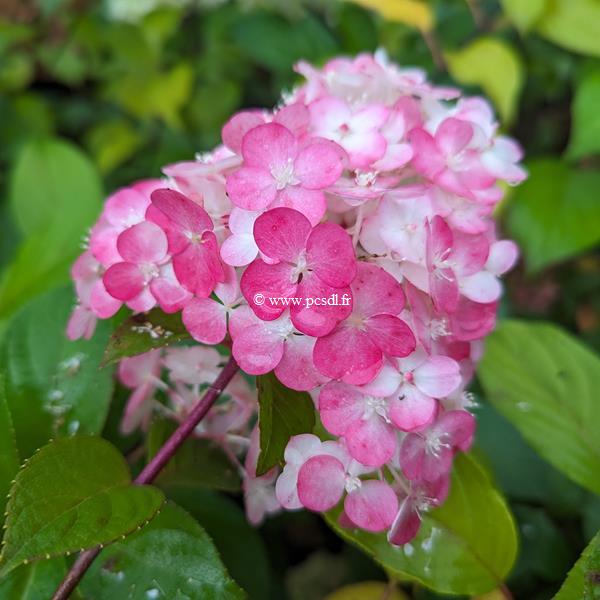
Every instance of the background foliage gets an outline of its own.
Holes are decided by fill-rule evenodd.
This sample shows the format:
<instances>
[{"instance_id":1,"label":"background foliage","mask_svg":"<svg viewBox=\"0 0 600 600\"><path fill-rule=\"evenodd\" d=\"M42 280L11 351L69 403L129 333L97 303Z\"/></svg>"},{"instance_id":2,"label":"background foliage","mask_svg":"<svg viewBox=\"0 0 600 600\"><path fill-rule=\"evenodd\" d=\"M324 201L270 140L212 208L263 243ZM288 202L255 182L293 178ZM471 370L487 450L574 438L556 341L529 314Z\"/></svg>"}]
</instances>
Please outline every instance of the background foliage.
<instances>
[{"instance_id":1,"label":"background foliage","mask_svg":"<svg viewBox=\"0 0 600 600\"><path fill-rule=\"evenodd\" d=\"M385 567L396 577L415 576L403 589L415 599L443 598L417 582L452 592L453 580L470 577L459 543L509 567L514 552L509 516L488 478L504 493L517 524L520 551L507 583L515 598L573 600L598 597L600 505L600 359L600 110L600 1L594 0L414 0L307 1L131 0L6 0L0 4L0 446L0 497L2 504L19 465L54 436L101 433L128 456L133 473L140 469L139 440L119 436L116 425L124 397L120 389L113 395L110 368L97 371L111 328L106 323L90 343L67 344L61 334L73 297L67 285L69 267L106 194L133 179L160 175L160 166L205 151L218 142L221 126L231 113L244 106L271 106L296 79L291 67L300 57L318 63L335 54L385 49L395 61L424 68L438 84L457 84L492 98L503 130L516 137L525 148L531 178L501 206L500 226L522 246L522 263L509 277L501 312L506 320L490 340L478 382L474 382L479 428L476 455L486 472L469 459L460 462L454 482L468 490L460 522L450 519L453 542L438 545L437 564L429 565L425 547L397 573L371 540L355 540L366 552L340 541L319 518L304 512L270 519L257 533L246 524L233 493L240 486L233 472L221 480L215 470L195 468L206 454L190 443L158 483L172 500L147 527L111 547L84 581L83 592L114 597L131 584L149 599L159 590L148 583L162 566L150 552L155 547L174 559L162 581L167 597L240 597L241 592L225 571L253 598L320 599L340 587L366 580L386 580ZM74 549L31 525L31 530L14 530L5 550L10 560L57 556L13 571L0 581L1 598L46 598L66 569L64 554ZM98 519L99 494L126 510L132 493L127 467L113 462L99 481L90 481L81 501L82 519ZM154 490L120 523L112 522L96 541L108 542L131 531L154 514L161 492ZM339 591L334 600L380 598L381 585ZM190 556L200 556L207 569L206 589L191 580ZM108 361L141 349L118 337ZM168 424L156 423L149 438L149 454L168 432ZM433 520L445 528L452 505L439 510ZM35 475L33 463L17 475L25 482ZM508 539L499 539L502 520L509 519ZM500 588L487 599L506 597ZM111 447L99 453L109 463ZM582 552L563 589L561 584ZM426 569L440 576L432 584ZM268 398L260 410L271 413ZM77 471L78 453L70 453ZM221 464L217 455L205 464ZM39 463L49 449L35 455Z\"/></svg>"}]
</instances>

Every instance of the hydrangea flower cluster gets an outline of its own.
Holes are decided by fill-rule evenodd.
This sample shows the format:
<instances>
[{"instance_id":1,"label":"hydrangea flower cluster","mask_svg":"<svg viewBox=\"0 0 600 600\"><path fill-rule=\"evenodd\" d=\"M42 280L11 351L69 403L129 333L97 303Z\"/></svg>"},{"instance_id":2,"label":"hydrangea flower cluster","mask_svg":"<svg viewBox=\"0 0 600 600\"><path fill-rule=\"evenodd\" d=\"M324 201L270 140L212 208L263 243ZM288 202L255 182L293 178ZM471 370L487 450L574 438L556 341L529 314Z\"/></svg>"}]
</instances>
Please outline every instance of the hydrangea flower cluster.
<instances>
[{"instance_id":1,"label":"hydrangea flower cluster","mask_svg":"<svg viewBox=\"0 0 600 600\"><path fill-rule=\"evenodd\" d=\"M243 475L248 515L254 523L278 508L327 511L343 500L342 525L386 534L393 545L405 544L416 535L423 512L445 501L454 455L472 445L475 426L466 389L482 350L482 340L494 328L501 276L515 263L518 248L510 241L498 239L491 214L503 195L502 183L517 184L525 178L519 145L498 133L493 111L483 98L462 98L457 90L432 86L420 70L399 68L381 55L332 59L321 70L302 62L295 68L307 81L285 96L275 111L249 110L234 115L222 129L222 145L197 160L166 166L163 180L142 181L112 194L90 236L89 246L72 269L79 300L67 329L71 338L91 336L97 319L111 317L124 305L136 313L157 307L168 313L181 311L183 323L198 346L160 350L122 361L118 376L133 391L122 422L125 431L144 424L158 390L167 396L160 409L179 419L193 405L203 385L212 381L223 358L211 345L227 347L247 375L273 373L287 388L310 392L329 440L307 432L288 440L284 468L256 477L258 446L255 393L240 376L230 387L225 401L215 406L196 433L220 442Z\"/></svg>"}]
</instances>

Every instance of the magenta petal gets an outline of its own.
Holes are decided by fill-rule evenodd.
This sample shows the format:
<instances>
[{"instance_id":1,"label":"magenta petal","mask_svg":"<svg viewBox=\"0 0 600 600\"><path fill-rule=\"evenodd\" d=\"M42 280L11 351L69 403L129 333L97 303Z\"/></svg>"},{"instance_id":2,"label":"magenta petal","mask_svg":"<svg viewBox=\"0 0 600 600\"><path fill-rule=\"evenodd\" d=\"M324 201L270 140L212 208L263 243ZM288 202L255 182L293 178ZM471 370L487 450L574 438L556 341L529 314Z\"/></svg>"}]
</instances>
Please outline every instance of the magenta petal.
<instances>
[{"instance_id":1,"label":"magenta petal","mask_svg":"<svg viewBox=\"0 0 600 600\"><path fill-rule=\"evenodd\" d=\"M404 439L400 448L400 464L403 472L406 477L411 480L419 480L434 481L450 471L452 463L453 453L452 449L444 447L434 454L427 451L426 441L423 436L428 434L427 433L409 433Z\"/></svg>"},{"instance_id":2,"label":"magenta petal","mask_svg":"<svg viewBox=\"0 0 600 600\"><path fill-rule=\"evenodd\" d=\"M284 166L295 159L298 151L296 138L286 127L277 123L266 123L258 126L250 130L244 137L242 143L242 150L245 166L268 170Z\"/></svg>"},{"instance_id":3,"label":"magenta petal","mask_svg":"<svg viewBox=\"0 0 600 600\"><path fill-rule=\"evenodd\" d=\"M298 496L303 506L313 511L324 512L334 507L339 501L344 491L345 479L345 470L341 462L335 457L328 455L319 455L309 459L303 464L298 473Z\"/></svg>"},{"instance_id":4,"label":"magenta petal","mask_svg":"<svg viewBox=\"0 0 600 600\"><path fill-rule=\"evenodd\" d=\"M222 342L226 334L226 314L225 307L212 299L206 298L196 298L188 302L184 308L182 314L183 323L186 328L194 339L199 342L212 345Z\"/></svg>"},{"instance_id":5,"label":"magenta petal","mask_svg":"<svg viewBox=\"0 0 600 600\"><path fill-rule=\"evenodd\" d=\"M453 446L457 447L463 451L467 451L470 447L472 443L476 426L475 419L472 414L464 410L454 410L443 413L434 426L436 431L446 432Z\"/></svg>"},{"instance_id":6,"label":"magenta petal","mask_svg":"<svg viewBox=\"0 0 600 600\"><path fill-rule=\"evenodd\" d=\"M407 356L414 351L416 344L416 339L410 327L402 320L397 317L386 314L380 314L369 318L366 322L367 333L372 341L386 354L390 356L401 357Z\"/></svg>"},{"instance_id":7,"label":"magenta petal","mask_svg":"<svg viewBox=\"0 0 600 600\"><path fill-rule=\"evenodd\" d=\"M396 451L397 443L397 434L393 427L389 425L376 413L366 419L360 419L349 427L346 432L345 437L350 455L362 464L373 467L380 467L390 460Z\"/></svg>"},{"instance_id":8,"label":"magenta petal","mask_svg":"<svg viewBox=\"0 0 600 600\"><path fill-rule=\"evenodd\" d=\"M308 336L321 337L330 333L339 322L348 317L352 310L352 306L350 288L333 288L324 284L316 275L310 273L304 276L297 289L296 296L300 303L290 306L291 319L297 329Z\"/></svg>"},{"instance_id":9,"label":"magenta petal","mask_svg":"<svg viewBox=\"0 0 600 600\"><path fill-rule=\"evenodd\" d=\"M139 294L144 289L145 281L143 275L136 264L122 262L111 266L104 274L103 281L105 287L107 291L112 297L122 301L126 301L130 300Z\"/></svg>"},{"instance_id":10,"label":"magenta petal","mask_svg":"<svg viewBox=\"0 0 600 600\"><path fill-rule=\"evenodd\" d=\"M173 258L173 267L178 280L186 289L200 297L209 297L218 282L224 280L224 273L219 257L216 239L212 232L205 232L201 241L196 243L191 243L186 250Z\"/></svg>"},{"instance_id":11,"label":"magenta petal","mask_svg":"<svg viewBox=\"0 0 600 600\"><path fill-rule=\"evenodd\" d=\"M288 208L275 208L264 213L255 220L254 227L254 237L259 248L265 255L272 259L293 262L297 260L301 252L305 249L308 237L311 231L311 225L307 218L298 211Z\"/></svg>"},{"instance_id":12,"label":"magenta petal","mask_svg":"<svg viewBox=\"0 0 600 600\"><path fill-rule=\"evenodd\" d=\"M415 170L431 180L442 171L446 166L445 158L439 150L433 137L426 131L420 128L414 128L409 135L409 140L413 150L413 158L411 163Z\"/></svg>"},{"instance_id":13,"label":"magenta petal","mask_svg":"<svg viewBox=\"0 0 600 600\"><path fill-rule=\"evenodd\" d=\"M384 314L397 315L403 310L405 303L404 294L402 288L396 279L380 267L371 263L359 262L357 266L357 274L352 284L354 310L363 317L370 317L374 315Z\"/></svg>"},{"instance_id":14,"label":"magenta petal","mask_svg":"<svg viewBox=\"0 0 600 600\"><path fill-rule=\"evenodd\" d=\"M435 417L437 410L437 404L435 400L419 391L415 386L408 384L401 387L401 396L395 398L390 401L389 415L394 424L400 429L404 431L412 431L421 428L430 424Z\"/></svg>"},{"instance_id":15,"label":"magenta petal","mask_svg":"<svg viewBox=\"0 0 600 600\"><path fill-rule=\"evenodd\" d=\"M464 149L473 137L473 126L469 123L460 119L450 118L446 118L441 124L436 131L435 138L437 144L444 154L448 156L456 155Z\"/></svg>"},{"instance_id":16,"label":"magenta petal","mask_svg":"<svg viewBox=\"0 0 600 600\"><path fill-rule=\"evenodd\" d=\"M392 488L386 482L374 480L362 481L361 487L346 496L344 504L344 510L352 522L362 529L372 532L380 532L388 529L393 522L398 511L398 499Z\"/></svg>"},{"instance_id":17,"label":"magenta petal","mask_svg":"<svg viewBox=\"0 0 600 600\"><path fill-rule=\"evenodd\" d=\"M311 225L317 225L324 215L326 210L326 201L324 193L319 190L310 190L297 185L292 186L287 186L279 192L271 207L282 207L296 210L302 214L310 221Z\"/></svg>"},{"instance_id":18,"label":"magenta petal","mask_svg":"<svg viewBox=\"0 0 600 600\"><path fill-rule=\"evenodd\" d=\"M454 271L450 269L436 269L431 275L429 279L430 294L435 307L438 312L453 313L457 308L460 296L458 285Z\"/></svg>"},{"instance_id":19,"label":"magenta petal","mask_svg":"<svg viewBox=\"0 0 600 600\"><path fill-rule=\"evenodd\" d=\"M328 431L334 435L344 435L350 427L361 420L365 410L365 397L356 387L340 382L329 382L320 390L318 406L320 416L324 426Z\"/></svg>"},{"instance_id":20,"label":"magenta petal","mask_svg":"<svg viewBox=\"0 0 600 600\"><path fill-rule=\"evenodd\" d=\"M421 520L416 510L412 499L408 497L403 501L391 527L387 537L388 541L392 544L398 546L406 544L412 540L417 534L421 524Z\"/></svg>"},{"instance_id":21,"label":"magenta petal","mask_svg":"<svg viewBox=\"0 0 600 600\"><path fill-rule=\"evenodd\" d=\"M237 154L241 154L242 140L246 133L255 127L264 123L264 118L260 111L244 111L236 114L224 125L221 132L223 143L230 149Z\"/></svg>"},{"instance_id":22,"label":"magenta petal","mask_svg":"<svg viewBox=\"0 0 600 600\"><path fill-rule=\"evenodd\" d=\"M121 256L125 262L140 264L141 263L157 263L161 261L166 257L168 246L167 236L159 226L151 222L145 221L131 227L120 234L117 240L117 248Z\"/></svg>"},{"instance_id":23,"label":"magenta petal","mask_svg":"<svg viewBox=\"0 0 600 600\"><path fill-rule=\"evenodd\" d=\"M325 375L334 379L342 379L347 382L359 385L367 383L373 379L381 367L383 358L381 351L369 338L367 334L353 327L348 326L343 323L330 334L317 340L313 354L315 365L319 371Z\"/></svg>"},{"instance_id":24,"label":"magenta petal","mask_svg":"<svg viewBox=\"0 0 600 600\"><path fill-rule=\"evenodd\" d=\"M162 212L174 223L186 232L197 233L201 233L206 230L213 230L213 225L212 220L204 208L177 191L169 189L160 189L154 191L151 196L152 204Z\"/></svg>"},{"instance_id":25,"label":"magenta petal","mask_svg":"<svg viewBox=\"0 0 600 600\"><path fill-rule=\"evenodd\" d=\"M260 259L257 259L246 268L240 280L240 288L243 295L252 309L258 317L264 320L273 320L280 316L288 306L278 299L291 298L296 294L297 285L291 281L293 267L284 263L269 265Z\"/></svg>"},{"instance_id":26,"label":"magenta petal","mask_svg":"<svg viewBox=\"0 0 600 600\"><path fill-rule=\"evenodd\" d=\"M237 206L246 210L256 211L264 209L274 201L277 195L276 182L268 170L261 168L254 168L243 166L236 171L228 175L226 181L226 191L232 202Z\"/></svg>"},{"instance_id":27,"label":"magenta petal","mask_svg":"<svg viewBox=\"0 0 600 600\"><path fill-rule=\"evenodd\" d=\"M283 355L281 360L275 369L275 373L277 377L285 386L298 391L309 391L313 389L324 382L325 378L317 371L314 365L312 356L315 342L315 339L307 336L292 335L287 338L285 343Z\"/></svg>"},{"instance_id":28,"label":"magenta petal","mask_svg":"<svg viewBox=\"0 0 600 600\"><path fill-rule=\"evenodd\" d=\"M242 369L250 375L257 375L267 373L275 368L279 363L283 355L284 347L284 341L278 333L269 331L262 323L247 328L237 334L234 339L232 349L232 354Z\"/></svg>"},{"instance_id":29,"label":"magenta petal","mask_svg":"<svg viewBox=\"0 0 600 600\"><path fill-rule=\"evenodd\" d=\"M299 153L294 164L294 171L302 186L309 189L322 189L334 184L342 174L346 157L344 150L337 144L328 140L317 138L309 142Z\"/></svg>"},{"instance_id":30,"label":"magenta petal","mask_svg":"<svg viewBox=\"0 0 600 600\"><path fill-rule=\"evenodd\" d=\"M337 287L345 287L353 281L357 271L355 252L350 236L339 225L332 223L324 223L316 226L308 238L306 245L307 251L307 264L323 282L330 286Z\"/></svg>"},{"instance_id":31,"label":"magenta petal","mask_svg":"<svg viewBox=\"0 0 600 600\"><path fill-rule=\"evenodd\" d=\"M284 126L294 134L299 137L303 133L304 133L309 124L310 118L310 114L306 105L300 102L297 102L293 104L284 106L274 115L274 121Z\"/></svg>"}]
</instances>

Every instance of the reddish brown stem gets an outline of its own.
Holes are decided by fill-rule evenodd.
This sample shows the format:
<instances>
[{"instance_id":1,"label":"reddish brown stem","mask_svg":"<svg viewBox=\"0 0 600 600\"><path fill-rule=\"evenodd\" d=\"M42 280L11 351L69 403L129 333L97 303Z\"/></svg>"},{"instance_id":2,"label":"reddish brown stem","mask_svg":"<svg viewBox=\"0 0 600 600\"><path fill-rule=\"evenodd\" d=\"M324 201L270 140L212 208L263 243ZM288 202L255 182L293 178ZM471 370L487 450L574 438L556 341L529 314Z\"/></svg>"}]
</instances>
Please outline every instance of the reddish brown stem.
<instances>
[{"instance_id":1,"label":"reddish brown stem","mask_svg":"<svg viewBox=\"0 0 600 600\"><path fill-rule=\"evenodd\" d=\"M207 390L198 403L133 482L140 485L151 483L169 461L181 445L192 433L202 419L218 398L238 370L238 366L235 359L231 357L213 384ZM53 595L52 600L67 600L75 589L90 566L101 551L101 547L97 547L81 553Z\"/></svg>"}]
</instances>

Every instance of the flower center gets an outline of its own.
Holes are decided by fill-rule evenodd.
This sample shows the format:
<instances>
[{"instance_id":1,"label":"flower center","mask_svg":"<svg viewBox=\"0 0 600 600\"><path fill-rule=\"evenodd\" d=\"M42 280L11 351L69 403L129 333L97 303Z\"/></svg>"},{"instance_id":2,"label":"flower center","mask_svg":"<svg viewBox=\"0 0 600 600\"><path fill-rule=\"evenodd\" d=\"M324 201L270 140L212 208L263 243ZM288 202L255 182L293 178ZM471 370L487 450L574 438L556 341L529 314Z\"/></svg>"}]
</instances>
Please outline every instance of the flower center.
<instances>
[{"instance_id":1,"label":"flower center","mask_svg":"<svg viewBox=\"0 0 600 600\"><path fill-rule=\"evenodd\" d=\"M143 276L146 283L159 276L160 272L158 267L154 264L150 263L146 263L141 265L140 263L139 268Z\"/></svg>"},{"instance_id":2,"label":"flower center","mask_svg":"<svg viewBox=\"0 0 600 600\"><path fill-rule=\"evenodd\" d=\"M391 423L388 413L388 403L385 398L381 398L366 396L364 404L364 409L362 417L363 420L367 420L376 415L383 419L387 423Z\"/></svg>"},{"instance_id":3,"label":"flower center","mask_svg":"<svg viewBox=\"0 0 600 600\"><path fill-rule=\"evenodd\" d=\"M291 275L291 282L295 283L299 281L300 277L304 275L309 271L307 263L306 253L302 252L297 258L296 265L292 268Z\"/></svg>"},{"instance_id":4,"label":"flower center","mask_svg":"<svg viewBox=\"0 0 600 600\"><path fill-rule=\"evenodd\" d=\"M185 237L191 242L189 243L196 244L203 243L202 240L202 233L198 232L186 231L185 233Z\"/></svg>"},{"instance_id":5,"label":"flower center","mask_svg":"<svg viewBox=\"0 0 600 600\"><path fill-rule=\"evenodd\" d=\"M425 436L425 444L426 452L436 458L439 458L442 450L445 449L451 449L451 445L446 441L447 435L445 432L440 434L438 433L432 432Z\"/></svg>"},{"instance_id":6,"label":"flower center","mask_svg":"<svg viewBox=\"0 0 600 600\"><path fill-rule=\"evenodd\" d=\"M294 164L291 158L288 158L284 164L279 164L271 167L270 171L272 176L276 182L276 186L277 190L282 190L286 187L292 185L296 185L301 182L296 177L294 173Z\"/></svg>"},{"instance_id":7,"label":"flower center","mask_svg":"<svg viewBox=\"0 0 600 600\"><path fill-rule=\"evenodd\" d=\"M355 476L347 476L345 482L345 489L347 493L350 493L357 490L361 488L362 482L359 477Z\"/></svg>"}]
</instances>

